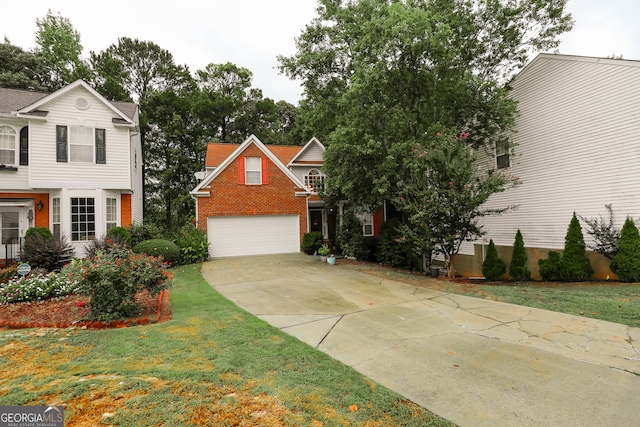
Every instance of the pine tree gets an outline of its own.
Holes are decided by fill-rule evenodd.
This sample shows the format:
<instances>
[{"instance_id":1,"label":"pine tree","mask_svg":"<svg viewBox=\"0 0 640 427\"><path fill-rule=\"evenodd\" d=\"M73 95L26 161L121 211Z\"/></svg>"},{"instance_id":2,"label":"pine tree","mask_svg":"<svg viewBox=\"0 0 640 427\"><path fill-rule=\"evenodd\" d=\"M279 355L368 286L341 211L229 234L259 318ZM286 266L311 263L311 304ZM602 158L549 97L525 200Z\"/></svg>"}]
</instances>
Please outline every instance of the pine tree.
<instances>
[{"instance_id":1,"label":"pine tree","mask_svg":"<svg viewBox=\"0 0 640 427\"><path fill-rule=\"evenodd\" d=\"M640 235L636 226L631 218L627 217L622 229L620 239L618 243L618 251L611 263L610 267L613 272L617 274L620 280L626 282L635 282L640 281Z\"/></svg>"},{"instance_id":2,"label":"pine tree","mask_svg":"<svg viewBox=\"0 0 640 427\"><path fill-rule=\"evenodd\" d=\"M499 257L493 240L490 240L485 260L483 261L482 270L484 276L486 280L492 281L499 280L502 275L506 272L506 263Z\"/></svg>"},{"instance_id":3,"label":"pine tree","mask_svg":"<svg viewBox=\"0 0 640 427\"><path fill-rule=\"evenodd\" d=\"M517 280L530 280L530 271L526 268L527 257L522 235L519 228L517 231L513 248L511 263L509 267L509 273L512 279Z\"/></svg>"},{"instance_id":4,"label":"pine tree","mask_svg":"<svg viewBox=\"0 0 640 427\"><path fill-rule=\"evenodd\" d=\"M575 212L574 212L565 237L565 245L560 264L560 276L561 280L574 282L579 281L585 281L590 279L593 274L593 269L590 264L589 260L586 256L586 247L581 226Z\"/></svg>"}]
</instances>

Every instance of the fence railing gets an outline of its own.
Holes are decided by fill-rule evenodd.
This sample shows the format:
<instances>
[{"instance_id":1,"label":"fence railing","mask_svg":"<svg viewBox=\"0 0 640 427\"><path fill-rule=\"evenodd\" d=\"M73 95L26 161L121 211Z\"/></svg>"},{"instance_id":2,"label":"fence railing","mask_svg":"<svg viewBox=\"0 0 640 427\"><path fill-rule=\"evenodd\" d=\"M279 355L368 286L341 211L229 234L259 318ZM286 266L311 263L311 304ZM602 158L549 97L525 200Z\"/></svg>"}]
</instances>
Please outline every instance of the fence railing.
<instances>
[{"instance_id":1,"label":"fence railing","mask_svg":"<svg viewBox=\"0 0 640 427\"><path fill-rule=\"evenodd\" d=\"M18 237L13 237L15 238L3 239L4 241L0 247L4 247L4 265L7 266L11 264L19 261L20 257L19 257L22 250L22 238Z\"/></svg>"}]
</instances>

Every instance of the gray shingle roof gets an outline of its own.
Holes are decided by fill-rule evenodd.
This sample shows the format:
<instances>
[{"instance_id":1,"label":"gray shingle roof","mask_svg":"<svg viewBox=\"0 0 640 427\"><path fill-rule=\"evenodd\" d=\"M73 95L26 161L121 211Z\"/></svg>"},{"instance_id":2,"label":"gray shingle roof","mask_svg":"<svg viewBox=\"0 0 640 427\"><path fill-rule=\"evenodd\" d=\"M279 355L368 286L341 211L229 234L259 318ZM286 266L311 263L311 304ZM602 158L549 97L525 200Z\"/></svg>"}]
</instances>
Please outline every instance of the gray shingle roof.
<instances>
[{"instance_id":1,"label":"gray shingle roof","mask_svg":"<svg viewBox=\"0 0 640 427\"><path fill-rule=\"evenodd\" d=\"M19 89L0 88L0 114L9 114L14 111L17 111L32 104L49 95L48 93L39 92ZM119 102L113 101L112 104L113 105L130 119L135 120L135 114L137 110L137 105L130 102ZM36 111L35 110L32 114L37 115L43 115Z\"/></svg>"}]
</instances>

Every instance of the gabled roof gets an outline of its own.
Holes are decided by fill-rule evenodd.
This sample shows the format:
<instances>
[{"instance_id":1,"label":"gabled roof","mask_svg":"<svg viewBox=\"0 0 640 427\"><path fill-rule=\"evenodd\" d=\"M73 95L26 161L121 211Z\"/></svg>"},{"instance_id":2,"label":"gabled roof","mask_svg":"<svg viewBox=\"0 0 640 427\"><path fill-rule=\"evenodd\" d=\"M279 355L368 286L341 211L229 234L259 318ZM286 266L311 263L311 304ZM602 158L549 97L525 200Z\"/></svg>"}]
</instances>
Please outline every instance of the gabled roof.
<instances>
[{"instance_id":1,"label":"gabled roof","mask_svg":"<svg viewBox=\"0 0 640 427\"><path fill-rule=\"evenodd\" d=\"M203 194L202 189L207 186L238 157L245 151L248 146L252 144L262 151L265 156L283 172L302 193L309 193L305 186L296 175L287 168L284 162L274 153L276 152L284 158L291 158L295 155L293 150L297 151L301 148L293 146L266 146L254 135L252 135L241 144L225 144L223 143L209 144L205 163L206 167L211 168L215 167L191 193L195 195L199 194ZM225 153L229 153L220 161Z\"/></svg>"},{"instance_id":2,"label":"gabled roof","mask_svg":"<svg viewBox=\"0 0 640 427\"><path fill-rule=\"evenodd\" d=\"M45 93L19 89L0 88L0 114L10 114L23 108L41 99L48 95Z\"/></svg>"},{"instance_id":3,"label":"gabled roof","mask_svg":"<svg viewBox=\"0 0 640 427\"><path fill-rule=\"evenodd\" d=\"M208 143L205 164L205 168L214 168L219 165L240 146L240 144L224 143ZM283 164L287 165L293 157L297 155L302 148L298 146L268 145L264 146L275 155Z\"/></svg>"},{"instance_id":4,"label":"gabled roof","mask_svg":"<svg viewBox=\"0 0 640 427\"><path fill-rule=\"evenodd\" d=\"M316 161L302 160L298 160L303 157L304 153L310 150L313 145L319 148L324 155L325 150L326 150L324 146L317 138L313 137L308 142L303 148L299 150L297 154L288 162L287 161L287 166L290 166L294 164L317 165L322 165L324 162L323 158Z\"/></svg>"},{"instance_id":5,"label":"gabled roof","mask_svg":"<svg viewBox=\"0 0 640 427\"><path fill-rule=\"evenodd\" d=\"M46 108L46 104L58 98L79 87L83 87L115 113L114 123L129 126L136 126L135 117L137 110L137 105L133 103L117 102L110 102L82 80L78 80L50 94L25 90L0 88L0 114L14 114L18 117L46 117L47 113Z\"/></svg>"}]
</instances>

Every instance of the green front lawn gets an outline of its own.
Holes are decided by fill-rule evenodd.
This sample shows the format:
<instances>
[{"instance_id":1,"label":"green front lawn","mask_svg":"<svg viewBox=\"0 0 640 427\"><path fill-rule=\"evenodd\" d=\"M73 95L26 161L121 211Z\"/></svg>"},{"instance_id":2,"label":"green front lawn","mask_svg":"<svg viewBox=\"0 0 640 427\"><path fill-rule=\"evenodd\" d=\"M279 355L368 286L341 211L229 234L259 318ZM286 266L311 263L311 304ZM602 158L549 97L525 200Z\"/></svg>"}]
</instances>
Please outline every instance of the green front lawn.
<instances>
[{"instance_id":1,"label":"green front lawn","mask_svg":"<svg viewBox=\"0 0 640 427\"><path fill-rule=\"evenodd\" d=\"M0 370L3 374L0 389L0 405L65 405L65 425L175 426L198 425L327 426L452 426L449 422L432 414L363 376L352 369L245 312L215 292L201 277L198 264L175 269L173 286L171 290L172 320L166 323L107 330L53 329L0 331Z\"/></svg>"}]
</instances>

